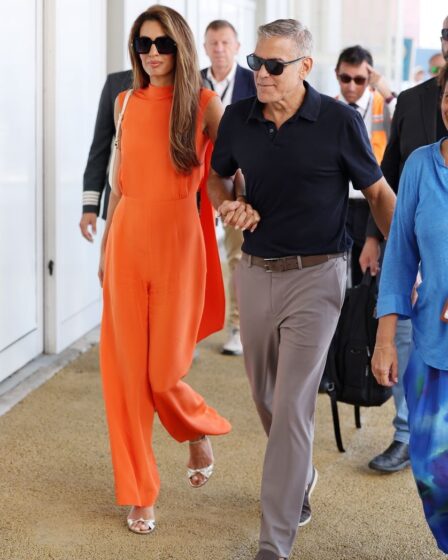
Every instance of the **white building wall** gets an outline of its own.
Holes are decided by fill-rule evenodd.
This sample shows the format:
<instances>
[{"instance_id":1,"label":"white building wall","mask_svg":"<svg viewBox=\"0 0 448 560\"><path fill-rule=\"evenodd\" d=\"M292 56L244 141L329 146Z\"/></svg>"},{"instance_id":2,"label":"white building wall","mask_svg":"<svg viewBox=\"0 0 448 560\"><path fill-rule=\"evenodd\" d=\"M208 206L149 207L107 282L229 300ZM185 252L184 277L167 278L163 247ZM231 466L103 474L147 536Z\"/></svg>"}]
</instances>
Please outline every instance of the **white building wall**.
<instances>
[{"instance_id":1,"label":"white building wall","mask_svg":"<svg viewBox=\"0 0 448 560\"><path fill-rule=\"evenodd\" d=\"M106 75L106 0L16 0L3 9L0 21L0 73L7 78L8 87L0 87L0 105L3 109L0 129L0 381L5 378L42 352L58 352L98 324L100 315L100 292L96 275L99 244L90 245L81 238L78 226L81 210L82 176L92 135L99 93ZM17 35L17 21L21 31Z\"/></svg>"},{"instance_id":2,"label":"white building wall","mask_svg":"<svg viewBox=\"0 0 448 560\"><path fill-rule=\"evenodd\" d=\"M95 273L98 262L99 239L93 244L89 244L81 237L78 226L81 213L82 178L93 130L99 96L106 74L106 0L48 0L45 4L45 41L44 45L45 83L44 118L45 140L44 158L45 174L45 263L46 267L45 298L45 350L52 353L60 351L98 324L100 315L100 287ZM50 275L51 262L53 271Z\"/></svg>"},{"instance_id":3,"label":"white building wall","mask_svg":"<svg viewBox=\"0 0 448 560\"><path fill-rule=\"evenodd\" d=\"M17 0L10 4L8 10L2 10L0 21L0 73L3 78L3 85L0 89L0 104L2 115L0 122L0 381L41 352L43 347L42 275L42 202L41 157L42 144L40 139L41 127L40 111L41 95L41 15L42 3L34 0ZM20 34L16 26L20 20Z\"/></svg>"}]
</instances>

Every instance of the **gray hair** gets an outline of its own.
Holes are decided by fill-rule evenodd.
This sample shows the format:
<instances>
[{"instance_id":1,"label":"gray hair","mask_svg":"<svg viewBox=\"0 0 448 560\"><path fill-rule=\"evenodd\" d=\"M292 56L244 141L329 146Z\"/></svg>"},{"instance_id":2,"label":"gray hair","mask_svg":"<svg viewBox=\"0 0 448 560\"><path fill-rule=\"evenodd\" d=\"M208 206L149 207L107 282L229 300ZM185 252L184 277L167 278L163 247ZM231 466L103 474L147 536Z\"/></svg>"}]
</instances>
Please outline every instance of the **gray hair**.
<instances>
[{"instance_id":1,"label":"gray hair","mask_svg":"<svg viewBox=\"0 0 448 560\"><path fill-rule=\"evenodd\" d=\"M279 19L268 24L262 25L258 28L258 38L287 37L293 40L297 45L300 56L310 56L312 52L313 42L312 36L308 28L297 20L293 19Z\"/></svg>"}]
</instances>

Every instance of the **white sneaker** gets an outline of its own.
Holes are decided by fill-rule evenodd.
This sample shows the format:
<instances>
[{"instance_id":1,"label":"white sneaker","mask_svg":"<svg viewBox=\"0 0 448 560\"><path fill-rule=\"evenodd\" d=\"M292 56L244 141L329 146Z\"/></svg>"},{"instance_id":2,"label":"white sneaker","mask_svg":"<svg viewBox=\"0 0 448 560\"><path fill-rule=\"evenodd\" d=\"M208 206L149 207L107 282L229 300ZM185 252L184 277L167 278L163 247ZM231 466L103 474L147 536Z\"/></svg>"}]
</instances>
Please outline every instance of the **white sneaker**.
<instances>
[{"instance_id":1,"label":"white sneaker","mask_svg":"<svg viewBox=\"0 0 448 560\"><path fill-rule=\"evenodd\" d=\"M243 355L243 348L241 343L240 334L240 330L236 328L232 328L229 338L222 348L222 354L227 355Z\"/></svg>"}]
</instances>

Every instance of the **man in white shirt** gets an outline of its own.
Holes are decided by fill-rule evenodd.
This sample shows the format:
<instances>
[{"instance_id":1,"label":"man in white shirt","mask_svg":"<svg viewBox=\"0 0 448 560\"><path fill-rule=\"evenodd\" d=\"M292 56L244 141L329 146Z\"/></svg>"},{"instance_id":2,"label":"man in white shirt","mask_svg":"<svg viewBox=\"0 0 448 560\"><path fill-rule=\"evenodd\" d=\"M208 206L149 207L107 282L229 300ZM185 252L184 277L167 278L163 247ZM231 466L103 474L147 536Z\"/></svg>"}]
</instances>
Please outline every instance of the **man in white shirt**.
<instances>
[{"instance_id":1,"label":"man in white shirt","mask_svg":"<svg viewBox=\"0 0 448 560\"><path fill-rule=\"evenodd\" d=\"M204 46L207 55L211 62L211 66L201 70L204 86L214 91L219 95L224 106L242 99L256 95L256 90L252 72L238 65L236 59L240 46L237 33L233 25L225 20L214 20L206 27ZM222 353L228 355L242 355L242 349L240 335L239 312L236 299L234 277L235 268L241 258L241 247L243 240L241 231L225 225L224 232L224 242L229 270L229 284L228 288L229 300L229 313L228 320L229 336L222 349Z\"/></svg>"},{"instance_id":2,"label":"man in white shirt","mask_svg":"<svg viewBox=\"0 0 448 560\"><path fill-rule=\"evenodd\" d=\"M381 163L389 135L391 121L396 102L396 97L389 87L385 79L374 68L371 53L362 47L357 45L343 50L339 56L335 71L340 88L340 95L336 97L343 102L349 104L361 114L368 132L374 154L379 164ZM363 276L359 263L359 259L366 240L366 228L369 211L368 202L351 186L347 224L348 231L353 240L351 260L351 275L352 285L359 284ZM377 243L375 249L379 259L379 243L375 238L368 243Z\"/></svg>"},{"instance_id":3,"label":"man in white shirt","mask_svg":"<svg viewBox=\"0 0 448 560\"><path fill-rule=\"evenodd\" d=\"M358 45L346 49L340 54L336 68L336 74L341 90L340 100L353 106L362 116L368 132L376 159L381 164L389 137L392 118L396 103L396 96L390 89L386 81L373 67L373 61L370 52ZM374 276L379 272L380 244L379 238L366 233L367 224L369 217L368 205L363 200L356 198L356 191L351 188L347 224L347 228L354 241L351 260L352 276L352 284L356 285L362 280L363 271L368 267ZM395 472L401 470L409 465L409 438L408 411L402 388L396 385L393 390L394 403L396 411L393 423L395 430L393 443L386 451L369 461L369 468L383 472ZM399 321L395 341L398 353L399 371L402 378L408 362L411 346L412 334L410 321Z\"/></svg>"}]
</instances>

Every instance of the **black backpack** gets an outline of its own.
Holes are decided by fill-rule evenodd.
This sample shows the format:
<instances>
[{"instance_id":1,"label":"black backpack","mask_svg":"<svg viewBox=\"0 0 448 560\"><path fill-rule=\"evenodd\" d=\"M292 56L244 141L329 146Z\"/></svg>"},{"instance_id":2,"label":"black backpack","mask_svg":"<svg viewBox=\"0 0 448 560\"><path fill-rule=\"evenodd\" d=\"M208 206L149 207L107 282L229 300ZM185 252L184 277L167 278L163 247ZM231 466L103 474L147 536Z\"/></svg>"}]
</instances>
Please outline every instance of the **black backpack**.
<instances>
[{"instance_id":1,"label":"black backpack","mask_svg":"<svg viewBox=\"0 0 448 560\"><path fill-rule=\"evenodd\" d=\"M377 285L376 280L367 269L361 284L347 290L341 313L335 333L330 346L326 364L320 388L330 395L336 442L340 452L344 452L341 435L337 402L347 403L355 406L355 420L357 428L361 428L360 415L360 406L368 407L381 405L389 399L392 393L391 388L382 386L377 383L371 370L371 358L374 348L378 321L375 316L377 296Z\"/></svg>"}]
</instances>

